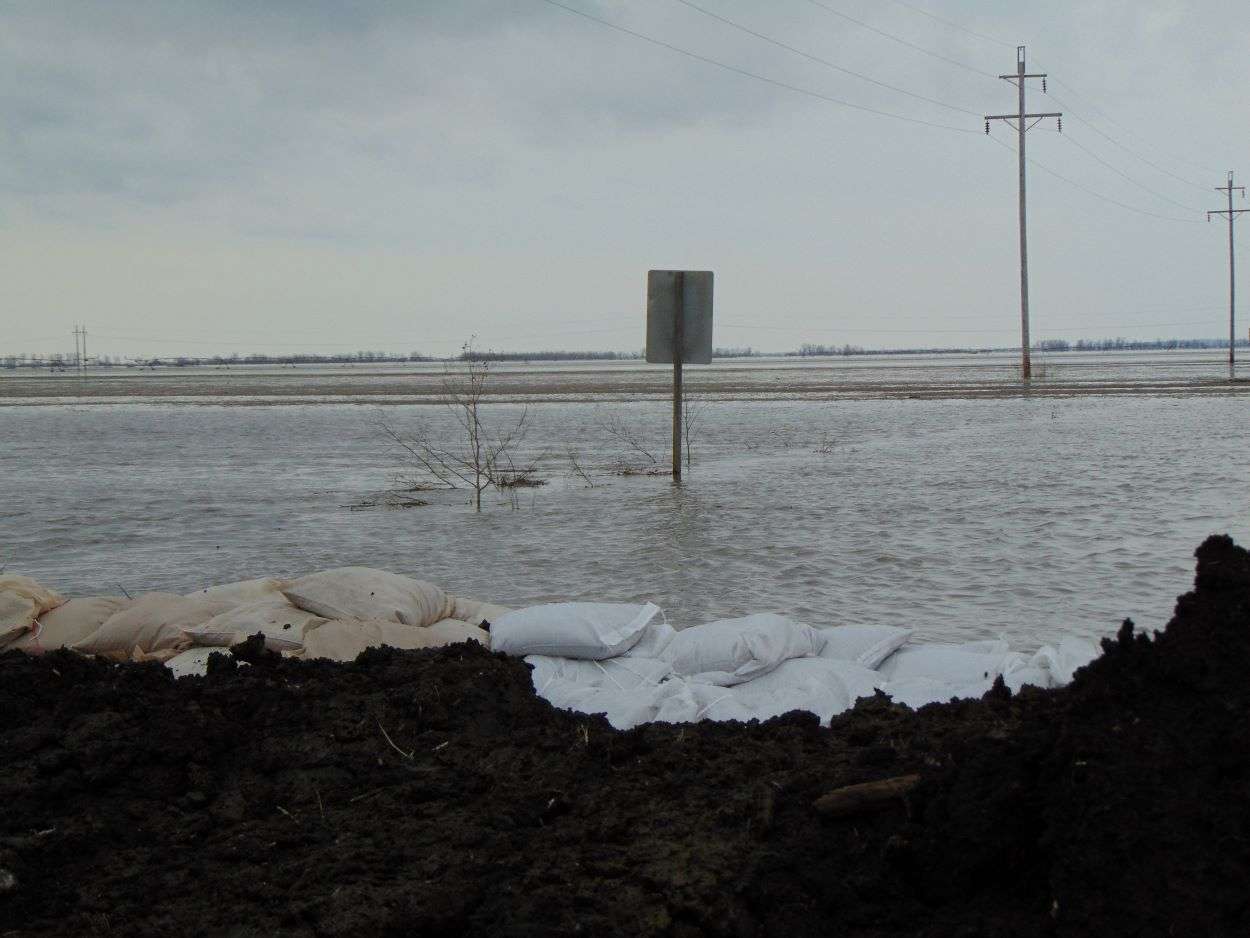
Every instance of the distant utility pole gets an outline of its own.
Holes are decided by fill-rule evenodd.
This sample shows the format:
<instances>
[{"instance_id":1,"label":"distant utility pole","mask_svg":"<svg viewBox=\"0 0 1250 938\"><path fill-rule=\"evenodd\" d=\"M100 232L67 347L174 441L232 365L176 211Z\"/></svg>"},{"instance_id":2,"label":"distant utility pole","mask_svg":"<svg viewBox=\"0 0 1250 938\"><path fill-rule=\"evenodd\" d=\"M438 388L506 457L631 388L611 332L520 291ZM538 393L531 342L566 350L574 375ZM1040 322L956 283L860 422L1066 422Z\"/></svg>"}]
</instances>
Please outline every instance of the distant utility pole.
<instances>
[{"instance_id":1,"label":"distant utility pole","mask_svg":"<svg viewBox=\"0 0 1250 938\"><path fill-rule=\"evenodd\" d=\"M1228 222L1229 250L1229 359L1229 377L1232 381L1235 376L1235 334L1234 330L1235 312L1235 265L1234 242L1234 223L1237 216L1250 210L1250 209L1233 209L1233 192L1238 189L1245 198L1245 187L1233 186L1233 171L1229 170L1226 187L1216 187L1216 192L1227 192L1228 206L1227 210L1213 210L1206 213L1209 222L1213 215L1226 215Z\"/></svg>"},{"instance_id":2,"label":"distant utility pole","mask_svg":"<svg viewBox=\"0 0 1250 938\"><path fill-rule=\"evenodd\" d=\"M73 333L75 337L75 347L76 369L81 374L83 373L85 366L87 350L86 349L86 340L87 332L84 325L77 325L76 323Z\"/></svg>"},{"instance_id":3,"label":"distant utility pole","mask_svg":"<svg viewBox=\"0 0 1250 938\"><path fill-rule=\"evenodd\" d=\"M985 120L986 135L990 133L990 121L1001 120L1014 126L1018 133L1020 259L1021 293L1022 353L1022 376L1027 382L1031 377L1027 250L1026 200L1026 164L1025 141L1027 131L1045 118L1052 117L1058 119L1058 129L1062 131L1061 112L1052 112L1028 114L1025 105L1025 80L1031 78L1042 78L1042 89L1046 90L1046 73L1027 74L1025 68L1025 47L1020 45L1017 49L1017 73L998 76L1002 79L1015 83L1018 90L1018 112L1014 114L986 115Z\"/></svg>"}]
</instances>

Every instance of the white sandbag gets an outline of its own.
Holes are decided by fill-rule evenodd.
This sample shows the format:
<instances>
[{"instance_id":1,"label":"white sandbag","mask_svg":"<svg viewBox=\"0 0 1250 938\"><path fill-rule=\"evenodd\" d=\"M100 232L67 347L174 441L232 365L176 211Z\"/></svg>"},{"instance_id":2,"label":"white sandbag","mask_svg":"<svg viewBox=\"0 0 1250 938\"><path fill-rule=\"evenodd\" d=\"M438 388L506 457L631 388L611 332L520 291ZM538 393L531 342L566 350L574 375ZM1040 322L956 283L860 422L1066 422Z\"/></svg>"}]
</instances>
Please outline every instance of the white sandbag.
<instances>
[{"instance_id":1,"label":"white sandbag","mask_svg":"<svg viewBox=\"0 0 1250 938\"><path fill-rule=\"evenodd\" d=\"M857 700L864 697L872 697L884 681L878 672L851 661L817 657L793 659L783 662L771 671L739 686L742 690L776 692L795 689L814 688L830 695L832 700L841 701L837 710L815 710L823 719L853 707Z\"/></svg>"},{"instance_id":2,"label":"white sandbag","mask_svg":"<svg viewBox=\"0 0 1250 938\"><path fill-rule=\"evenodd\" d=\"M623 691L656 686L672 674L672 666L667 660L627 657L621 657L599 660L576 659L535 655L530 655L523 660L533 668L532 681L537 692L542 696L547 686L555 681L590 687L601 687Z\"/></svg>"},{"instance_id":3,"label":"white sandbag","mask_svg":"<svg viewBox=\"0 0 1250 938\"><path fill-rule=\"evenodd\" d=\"M186 633L196 646L227 647L258 633L263 634L266 649L281 652L294 650L303 647L305 631L327 620L291 605L281 593L273 592L269 598L240 605L212 618L203 624L187 629Z\"/></svg>"},{"instance_id":4,"label":"white sandbag","mask_svg":"<svg viewBox=\"0 0 1250 938\"><path fill-rule=\"evenodd\" d=\"M643 630L637 642L623 653L622 656L655 659L666 656L666 649L677 633L667 622L653 620Z\"/></svg>"},{"instance_id":5,"label":"white sandbag","mask_svg":"<svg viewBox=\"0 0 1250 938\"><path fill-rule=\"evenodd\" d=\"M654 686L641 686L631 690L622 690L612 687L591 687L564 681L553 681L547 687L543 697L556 707L586 714L603 714L615 729L625 730L641 724L655 721L661 704L671 692L667 683Z\"/></svg>"},{"instance_id":6,"label":"white sandbag","mask_svg":"<svg viewBox=\"0 0 1250 938\"><path fill-rule=\"evenodd\" d=\"M111 616L129 606L132 600L120 597L88 597L71 599L39 617L36 621L34 627L6 646L4 650L20 650L28 654L37 655L75 644L90 636Z\"/></svg>"},{"instance_id":7,"label":"white sandbag","mask_svg":"<svg viewBox=\"0 0 1250 938\"><path fill-rule=\"evenodd\" d=\"M237 606L277 598L281 599L280 592L291 581L266 577L212 586L186 594L191 597L204 598L235 603Z\"/></svg>"},{"instance_id":8,"label":"white sandbag","mask_svg":"<svg viewBox=\"0 0 1250 938\"><path fill-rule=\"evenodd\" d=\"M1005 639L986 642L974 642L963 645L947 644L917 644L904 646L888 657L877 669L887 682L894 684L916 678L928 678L950 687L963 687L986 679L991 680L1025 661L1023 655L1009 652Z\"/></svg>"},{"instance_id":9,"label":"white sandbag","mask_svg":"<svg viewBox=\"0 0 1250 938\"><path fill-rule=\"evenodd\" d=\"M1030 665L1013 669L1003 675L1004 683L1014 694L1019 692L1024 686L1031 686L1044 689L1057 686L1054 682L1050 671L1045 668Z\"/></svg>"},{"instance_id":10,"label":"white sandbag","mask_svg":"<svg viewBox=\"0 0 1250 938\"><path fill-rule=\"evenodd\" d=\"M979 699L993 686L993 679L984 678L967 683L954 683L936 678L920 676L914 676L894 681L886 682L882 689L894 702L916 709L932 703L946 703L958 699Z\"/></svg>"},{"instance_id":11,"label":"white sandbag","mask_svg":"<svg viewBox=\"0 0 1250 938\"><path fill-rule=\"evenodd\" d=\"M491 634L478 626L465 621L461 621L453 618L448 618L435 623L428 627L428 631L444 640L446 644L452 644L468 641L474 641L489 649L491 644Z\"/></svg>"},{"instance_id":12,"label":"white sandbag","mask_svg":"<svg viewBox=\"0 0 1250 938\"><path fill-rule=\"evenodd\" d=\"M1063 686L1071 682L1076 670L1088 664L1098 656L1098 650L1091 642L1071 636L1062 638L1057 648L1053 646L1045 646L1037 652L1029 662L1031 666L1042 668L1049 672L1053 686Z\"/></svg>"},{"instance_id":13,"label":"white sandbag","mask_svg":"<svg viewBox=\"0 0 1250 938\"><path fill-rule=\"evenodd\" d=\"M406 625L387 620L330 620L309 627L304 633L304 652L294 654L307 660L322 659L344 662L354 661L359 654L368 648L386 646L402 649L420 649L441 647L455 643L425 627Z\"/></svg>"},{"instance_id":14,"label":"white sandbag","mask_svg":"<svg viewBox=\"0 0 1250 938\"><path fill-rule=\"evenodd\" d=\"M513 610L510 608L486 602L460 597L452 597L451 610L447 617L480 626L484 622L492 624L500 618Z\"/></svg>"},{"instance_id":15,"label":"white sandbag","mask_svg":"<svg viewBox=\"0 0 1250 938\"><path fill-rule=\"evenodd\" d=\"M914 630L900 627L857 625L844 625L819 630L827 642L819 657L853 662L874 670L895 651L907 642Z\"/></svg>"},{"instance_id":16,"label":"white sandbag","mask_svg":"<svg viewBox=\"0 0 1250 938\"><path fill-rule=\"evenodd\" d=\"M184 650L192 644L185 631L203 623L231 608L231 603L201 598L193 598L164 593L149 593L140 597L127 607L111 616L91 635L71 646L73 650L90 655L100 655L115 661L130 660L136 650L148 654L170 650Z\"/></svg>"},{"instance_id":17,"label":"white sandbag","mask_svg":"<svg viewBox=\"0 0 1250 938\"><path fill-rule=\"evenodd\" d=\"M35 621L42 615L63 604L66 600L54 591L42 586L32 578L14 575L0 575L0 650L21 638L34 627Z\"/></svg>"},{"instance_id":18,"label":"white sandbag","mask_svg":"<svg viewBox=\"0 0 1250 938\"><path fill-rule=\"evenodd\" d=\"M679 678L664 682L665 693L659 703L654 721L674 724L699 722L705 720L748 722L758 718L754 711L742 704L736 692L737 688L691 683Z\"/></svg>"},{"instance_id":19,"label":"white sandbag","mask_svg":"<svg viewBox=\"0 0 1250 938\"><path fill-rule=\"evenodd\" d=\"M721 620L678 631L665 650L665 656L672 661L675 673L697 683L727 686L744 682L773 669L782 662L795 658L816 656L824 649L825 641L820 631L780 615L765 613L735 619Z\"/></svg>"},{"instance_id":20,"label":"white sandbag","mask_svg":"<svg viewBox=\"0 0 1250 938\"><path fill-rule=\"evenodd\" d=\"M436 585L385 571L362 567L346 567L316 573L297 579L283 589L282 593L296 606L326 619L384 620L415 626L428 626L449 616L451 603L446 593Z\"/></svg>"},{"instance_id":21,"label":"white sandbag","mask_svg":"<svg viewBox=\"0 0 1250 938\"><path fill-rule=\"evenodd\" d=\"M638 641L645 628L660 611L655 604L591 603L572 602L540 605L514 611L491 623L491 650L518 657L537 655L585 659L603 659L623 654Z\"/></svg>"},{"instance_id":22,"label":"white sandbag","mask_svg":"<svg viewBox=\"0 0 1250 938\"><path fill-rule=\"evenodd\" d=\"M163 663L172 672L175 678L190 676L203 676L207 674L208 660L212 654L230 654L227 649L215 646L205 646L192 648L180 653Z\"/></svg>"},{"instance_id":23,"label":"white sandbag","mask_svg":"<svg viewBox=\"0 0 1250 938\"><path fill-rule=\"evenodd\" d=\"M753 720L764 721L796 710L814 713L822 723L828 723L832 716L847 709L848 699L846 692L817 685L790 687L771 690L755 686L755 681L728 686L719 686L675 680L666 681L661 687L669 689L662 699L655 718L657 722L679 723L698 722L703 720L749 722Z\"/></svg>"}]
</instances>

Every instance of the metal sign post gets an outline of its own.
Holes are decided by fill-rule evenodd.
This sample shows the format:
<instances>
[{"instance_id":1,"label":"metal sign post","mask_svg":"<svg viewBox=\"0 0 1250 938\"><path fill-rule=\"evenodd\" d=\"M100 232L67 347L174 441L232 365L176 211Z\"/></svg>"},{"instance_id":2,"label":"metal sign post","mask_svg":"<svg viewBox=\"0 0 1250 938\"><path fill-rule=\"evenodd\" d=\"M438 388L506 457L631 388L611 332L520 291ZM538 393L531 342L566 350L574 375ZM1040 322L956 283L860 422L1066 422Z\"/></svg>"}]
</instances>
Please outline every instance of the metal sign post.
<instances>
[{"instance_id":1,"label":"metal sign post","mask_svg":"<svg viewBox=\"0 0 1250 938\"><path fill-rule=\"evenodd\" d=\"M648 275L647 337L646 360L650 363L673 363L673 382L672 470L675 483L681 481L681 449L683 421L683 380L682 367L684 363L710 364L712 357L712 315L713 275L711 271L687 271L651 270Z\"/></svg>"}]
</instances>

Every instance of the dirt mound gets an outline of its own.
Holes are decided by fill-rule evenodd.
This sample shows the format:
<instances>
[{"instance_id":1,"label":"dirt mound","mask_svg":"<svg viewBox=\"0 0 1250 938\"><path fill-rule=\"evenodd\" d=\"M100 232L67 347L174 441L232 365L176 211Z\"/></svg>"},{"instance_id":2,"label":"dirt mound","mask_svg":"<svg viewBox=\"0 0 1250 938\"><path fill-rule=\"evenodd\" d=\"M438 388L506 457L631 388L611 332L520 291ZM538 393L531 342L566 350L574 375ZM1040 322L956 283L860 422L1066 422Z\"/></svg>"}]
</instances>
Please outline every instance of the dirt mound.
<instances>
[{"instance_id":1,"label":"dirt mound","mask_svg":"<svg viewBox=\"0 0 1250 938\"><path fill-rule=\"evenodd\" d=\"M619 734L598 719L557 711L533 695L527 666L469 645L423 652L370 651L351 665L281 661L252 647L249 667L216 657L208 678L176 681L159 664L113 666L64 654L0 656L0 934L399 935L991 935L1250 934L1250 556L1222 537L1201 546L1195 591L1181 598L1168 630L1153 641L1125 627L1100 658L1062 692L993 690L985 699L908 711L878 697L822 728L797 713L761 725L654 725ZM815 813L812 803L831 788L909 774L922 776L911 795L874 812L834 819Z\"/></svg>"}]
</instances>

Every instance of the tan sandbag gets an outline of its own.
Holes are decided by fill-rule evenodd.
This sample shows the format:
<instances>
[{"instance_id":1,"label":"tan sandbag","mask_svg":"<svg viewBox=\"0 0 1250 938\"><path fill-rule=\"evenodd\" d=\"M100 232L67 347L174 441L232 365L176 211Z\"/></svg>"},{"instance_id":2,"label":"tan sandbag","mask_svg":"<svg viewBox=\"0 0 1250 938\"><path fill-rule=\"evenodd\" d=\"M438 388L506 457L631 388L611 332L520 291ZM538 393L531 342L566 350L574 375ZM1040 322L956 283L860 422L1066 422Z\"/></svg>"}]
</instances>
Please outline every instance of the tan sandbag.
<instances>
[{"instance_id":1,"label":"tan sandbag","mask_svg":"<svg viewBox=\"0 0 1250 938\"><path fill-rule=\"evenodd\" d=\"M237 606L248 604L264 600L281 599L280 591L292 581L266 577L212 586L185 595L194 598L203 598L231 602Z\"/></svg>"},{"instance_id":2,"label":"tan sandbag","mask_svg":"<svg viewBox=\"0 0 1250 938\"><path fill-rule=\"evenodd\" d=\"M162 663L166 663L184 653L181 648L167 648L151 652L147 652L136 646L132 651L129 661L140 663L151 661Z\"/></svg>"},{"instance_id":3,"label":"tan sandbag","mask_svg":"<svg viewBox=\"0 0 1250 938\"><path fill-rule=\"evenodd\" d=\"M436 585L385 571L362 567L344 567L313 574L296 580L281 591L296 606L323 618L333 620L349 619L390 621L413 626L426 626L447 617L451 602L446 593Z\"/></svg>"},{"instance_id":4,"label":"tan sandbag","mask_svg":"<svg viewBox=\"0 0 1250 938\"><path fill-rule=\"evenodd\" d=\"M138 598L127 608L111 616L91 635L70 647L74 650L89 655L100 655L115 661L129 660L136 648L148 654L169 649L185 650L192 641L183 633L187 630L231 609L231 603L201 598L193 598L165 593L149 593Z\"/></svg>"},{"instance_id":5,"label":"tan sandbag","mask_svg":"<svg viewBox=\"0 0 1250 938\"><path fill-rule=\"evenodd\" d=\"M213 654L223 654L230 655L229 651L223 648L215 647L194 647L178 654L164 662L165 666L172 672L175 678L187 676L203 676L207 674L208 658ZM244 666L248 662L239 662Z\"/></svg>"},{"instance_id":6,"label":"tan sandbag","mask_svg":"<svg viewBox=\"0 0 1250 938\"><path fill-rule=\"evenodd\" d=\"M480 625L484 622L494 622L512 610L506 607L482 601L461 597L453 597L452 607L448 617L475 625Z\"/></svg>"},{"instance_id":7,"label":"tan sandbag","mask_svg":"<svg viewBox=\"0 0 1250 938\"><path fill-rule=\"evenodd\" d=\"M7 647L35 655L76 644L94 633L108 618L131 605L131 600L120 597L89 597L71 599L39 617L34 627Z\"/></svg>"},{"instance_id":8,"label":"tan sandbag","mask_svg":"<svg viewBox=\"0 0 1250 938\"><path fill-rule=\"evenodd\" d=\"M34 626L36 620L43 614L63 604L66 600L56 592L42 586L32 578L15 575L0 575L0 649L19 639Z\"/></svg>"},{"instance_id":9,"label":"tan sandbag","mask_svg":"<svg viewBox=\"0 0 1250 938\"><path fill-rule=\"evenodd\" d=\"M487 648L490 648L490 633L483 629L468 622L451 618L440 621L428 627L427 631L440 637L450 644L468 641L475 641Z\"/></svg>"},{"instance_id":10,"label":"tan sandbag","mask_svg":"<svg viewBox=\"0 0 1250 938\"><path fill-rule=\"evenodd\" d=\"M346 662L354 661L359 654L370 647L389 646L402 649L415 649L441 647L450 643L448 639L424 627L405 625L389 621L331 620L310 628L305 632L303 659L324 659Z\"/></svg>"},{"instance_id":11,"label":"tan sandbag","mask_svg":"<svg viewBox=\"0 0 1250 938\"><path fill-rule=\"evenodd\" d=\"M187 635L195 645L227 647L258 633L263 634L266 648L280 652L297 650L303 646L305 630L326 620L296 607L290 603L278 592L271 598L241 605L214 617L206 622L186 630Z\"/></svg>"}]
</instances>

